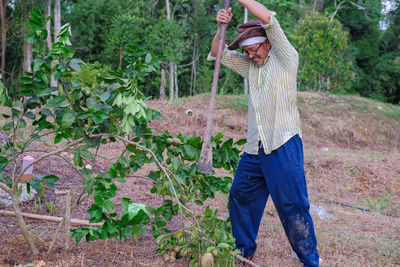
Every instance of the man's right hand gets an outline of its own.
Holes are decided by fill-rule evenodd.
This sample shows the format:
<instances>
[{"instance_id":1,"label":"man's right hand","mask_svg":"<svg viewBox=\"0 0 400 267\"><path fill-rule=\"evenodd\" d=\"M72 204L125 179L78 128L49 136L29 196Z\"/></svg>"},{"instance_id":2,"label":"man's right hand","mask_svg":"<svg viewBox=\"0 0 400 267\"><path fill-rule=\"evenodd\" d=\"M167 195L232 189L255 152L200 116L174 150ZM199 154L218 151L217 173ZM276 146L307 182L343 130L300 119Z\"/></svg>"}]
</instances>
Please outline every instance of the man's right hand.
<instances>
[{"instance_id":1,"label":"man's right hand","mask_svg":"<svg viewBox=\"0 0 400 267\"><path fill-rule=\"evenodd\" d=\"M216 20L220 26L223 23L228 25L232 18L231 8L227 9L229 10L223 9L221 9L217 14Z\"/></svg>"}]
</instances>

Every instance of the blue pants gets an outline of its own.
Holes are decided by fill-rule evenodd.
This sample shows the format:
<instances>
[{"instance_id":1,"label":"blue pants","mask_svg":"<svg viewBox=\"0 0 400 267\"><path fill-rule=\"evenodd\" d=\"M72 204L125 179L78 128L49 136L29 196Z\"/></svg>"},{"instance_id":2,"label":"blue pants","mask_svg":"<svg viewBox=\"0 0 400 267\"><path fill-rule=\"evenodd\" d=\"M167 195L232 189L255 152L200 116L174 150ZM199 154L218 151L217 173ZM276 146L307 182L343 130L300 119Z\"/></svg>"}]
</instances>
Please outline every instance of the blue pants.
<instances>
[{"instance_id":1,"label":"blue pants","mask_svg":"<svg viewBox=\"0 0 400 267\"><path fill-rule=\"evenodd\" d=\"M243 154L238 166L229 195L229 210L233 234L236 239L236 248L243 252L244 257L250 257L257 249L256 239L260 223L268 197L270 194L291 246L304 266L319 266L319 256L317 250L313 222L309 212L309 204L304 170L303 151L301 138L297 135L267 156L261 146L257 155Z\"/></svg>"}]
</instances>

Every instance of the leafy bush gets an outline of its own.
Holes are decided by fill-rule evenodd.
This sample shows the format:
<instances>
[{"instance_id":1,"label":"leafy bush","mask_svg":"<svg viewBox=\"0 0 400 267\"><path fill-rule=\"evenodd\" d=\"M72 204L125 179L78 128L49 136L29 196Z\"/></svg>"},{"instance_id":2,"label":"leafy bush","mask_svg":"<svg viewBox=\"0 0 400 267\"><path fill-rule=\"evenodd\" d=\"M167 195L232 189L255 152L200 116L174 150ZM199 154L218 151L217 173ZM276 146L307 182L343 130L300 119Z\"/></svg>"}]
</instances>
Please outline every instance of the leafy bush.
<instances>
[{"instance_id":1,"label":"leafy bush","mask_svg":"<svg viewBox=\"0 0 400 267\"><path fill-rule=\"evenodd\" d=\"M344 56L347 51L348 47L347 41L348 33L342 29L342 26L338 20L331 21L326 17L317 13L314 13L309 16L304 17L297 26L296 31L296 40L300 57L298 80L298 88L302 90L340 92L346 91L351 86L351 82L354 78L350 70L350 63L345 61Z\"/></svg>"},{"instance_id":2,"label":"leafy bush","mask_svg":"<svg viewBox=\"0 0 400 267\"><path fill-rule=\"evenodd\" d=\"M32 64L33 72L20 79L24 84L14 99L10 98L4 88L0 86L0 100L11 111L2 115L9 120L1 128L13 138L3 143L0 149L0 187L13 196L13 206L25 238L34 254L38 253L29 235L19 210L17 192L21 176L15 173L18 160L27 152L42 153L33 164L53 155L67 161L60 152L73 153L73 165L69 163L81 176L84 189L80 194L75 207L88 196L93 196L93 203L88 210L92 223L102 223L102 226L81 227L73 230L73 237L79 242L83 237L88 241L113 238L122 239L133 235L137 239L139 233L144 233L149 224L159 247L157 251L170 261L179 256L191 256L191 264L196 266L202 254L213 253L216 264L232 262L234 242L231 232L229 219L219 219L217 210L206 207L202 216L189 209L191 203L203 206L206 199L213 198L217 192L228 193L232 181L231 177L218 177L197 172L197 166L203 141L198 136L172 136L166 131L157 135L148 127L149 121L161 118L160 113L147 107L141 90L148 74L157 69L158 59L142 51L135 52L135 47L131 47L126 58L128 65L126 70L113 71L106 67L102 68L97 64L88 64L74 57L74 51L68 48L70 28L67 23L61 28L58 41L46 55L37 54ZM161 196L165 201L158 207L151 207L124 197L121 202L122 212L115 211L115 197L118 190L117 184L135 177L153 182L152 193ZM244 144L244 139L234 143L232 139L224 141L221 133L212 139L214 168L222 168L233 173L239 160L240 146ZM119 158L104 172L97 172L87 165L95 166L99 146L117 141L123 144ZM38 45L46 39L45 18L36 8L31 14L30 23L36 31L28 37L31 43ZM31 147L35 140L39 140L50 135L58 150L38 151ZM51 174L42 178L38 177L28 185L43 191L43 183L53 186L58 177ZM181 228L171 230L166 227L168 222L178 215L184 220ZM157 166L144 177L134 174L145 165L153 163ZM17 129L25 129L29 134L25 140L18 140ZM58 83L58 87L49 87L51 73Z\"/></svg>"}]
</instances>

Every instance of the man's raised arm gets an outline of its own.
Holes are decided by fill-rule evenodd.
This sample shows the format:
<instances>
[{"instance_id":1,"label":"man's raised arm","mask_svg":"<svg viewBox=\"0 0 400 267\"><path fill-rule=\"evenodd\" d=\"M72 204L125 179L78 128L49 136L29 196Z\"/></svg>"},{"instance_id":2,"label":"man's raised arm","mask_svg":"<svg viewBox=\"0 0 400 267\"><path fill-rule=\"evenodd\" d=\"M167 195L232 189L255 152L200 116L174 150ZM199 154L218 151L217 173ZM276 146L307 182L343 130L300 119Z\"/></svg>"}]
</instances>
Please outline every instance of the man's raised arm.
<instances>
[{"instance_id":1,"label":"man's raised arm","mask_svg":"<svg viewBox=\"0 0 400 267\"><path fill-rule=\"evenodd\" d=\"M227 9L229 10L221 9L217 14L216 21L218 22L219 26L223 23L227 24L231 21L232 17L231 8ZM219 27L217 32L213 39L211 49L211 55L212 57L216 57L218 48L218 44L220 35L220 27ZM222 47L224 48L225 46L225 42Z\"/></svg>"},{"instance_id":2,"label":"man's raised arm","mask_svg":"<svg viewBox=\"0 0 400 267\"><path fill-rule=\"evenodd\" d=\"M270 22L271 16L271 12L262 4L254 0L238 0L238 2L248 9L248 11L260 20L263 24L268 25Z\"/></svg>"}]
</instances>

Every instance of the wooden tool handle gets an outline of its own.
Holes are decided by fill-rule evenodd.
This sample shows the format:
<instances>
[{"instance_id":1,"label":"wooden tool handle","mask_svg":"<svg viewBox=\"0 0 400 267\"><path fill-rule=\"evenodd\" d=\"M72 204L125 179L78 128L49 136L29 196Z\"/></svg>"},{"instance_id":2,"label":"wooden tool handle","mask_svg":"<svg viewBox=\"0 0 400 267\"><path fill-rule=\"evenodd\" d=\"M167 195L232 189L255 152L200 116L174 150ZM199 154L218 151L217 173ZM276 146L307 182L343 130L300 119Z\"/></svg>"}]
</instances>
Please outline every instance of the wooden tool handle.
<instances>
[{"instance_id":1,"label":"wooden tool handle","mask_svg":"<svg viewBox=\"0 0 400 267\"><path fill-rule=\"evenodd\" d=\"M208 111L207 122L204 136L204 140L198 166L198 171L203 173L208 174L212 173L212 150L211 143L212 125L213 115L215 108L216 95L218 83L219 73L221 62L223 47L225 41L225 37L226 31L228 24L220 24L220 33L217 52L216 60L214 69L212 85L211 94ZM230 0L225 0L225 4L224 8L227 10L230 5Z\"/></svg>"}]
</instances>

